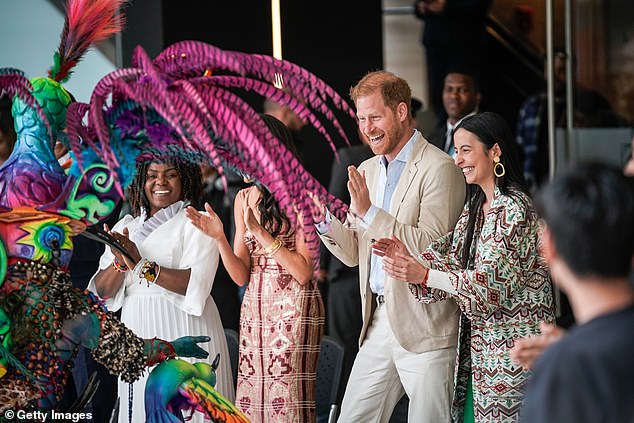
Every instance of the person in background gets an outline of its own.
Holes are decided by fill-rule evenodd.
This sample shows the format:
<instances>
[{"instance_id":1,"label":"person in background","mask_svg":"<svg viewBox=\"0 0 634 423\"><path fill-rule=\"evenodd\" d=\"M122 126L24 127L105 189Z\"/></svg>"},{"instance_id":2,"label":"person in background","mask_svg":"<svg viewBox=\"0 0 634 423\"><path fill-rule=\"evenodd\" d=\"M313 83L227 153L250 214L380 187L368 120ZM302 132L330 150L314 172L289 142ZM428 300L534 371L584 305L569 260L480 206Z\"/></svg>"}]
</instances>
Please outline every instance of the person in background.
<instances>
[{"instance_id":1,"label":"person in background","mask_svg":"<svg viewBox=\"0 0 634 423\"><path fill-rule=\"evenodd\" d=\"M454 303L446 302L428 305L416 302L405 285L390 283L379 258L371 254L372 241L394 232L405 238L412 248L424 248L431 241L447 231L455 222L464 201L464 178L448 156L429 144L418 131L411 127L410 105L411 91L406 81L389 72L378 71L367 74L351 90L351 96L356 106L360 130L375 156L363 162L359 167L349 166L347 187L351 197L349 213L345 223L340 221L324 208L324 215L317 228L324 245L347 266L358 266L363 325L359 339L360 348L353 365L344 396L339 421L344 422L388 421L395 405L405 392L410 398L408 417L410 422L449 422L459 311Z\"/></svg>"},{"instance_id":2,"label":"person in background","mask_svg":"<svg viewBox=\"0 0 634 423\"><path fill-rule=\"evenodd\" d=\"M411 120L412 118L411 124L412 128L417 129L419 125L418 117L418 113L423 107L423 102L417 98L413 97L411 99L410 108Z\"/></svg>"},{"instance_id":3,"label":"person in background","mask_svg":"<svg viewBox=\"0 0 634 423\"><path fill-rule=\"evenodd\" d=\"M304 141L300 138L300 134L303 128L306 126L307 122L303 120L293 111L289 107L267 98L263 104L263 113L271 116L282 122L290 131L295 151L297 151L298 157L302 163L305 163L305 146Z\"/></svg>"},{"instance_id":4,"label":"person in background","mask_svg":"<svg viewBox=\"0 0 634 423\"><path fill-rule=\"evenodd\" d=\"M211 338L209 343L200 346L209 352L208 364L220 353L220 364L216 370L217 378L216 389L230 401L234 399L233 380L225 335L217 308L210 294L218 262L218 245L198 231L185 217L185 206L200 199L202 179L199 166L169 157L158 160L142 162L137 165L136 176L128 192L132 215L125 215L112 229L105 228L127 251L129 255L123 255L120 251L108 248L101 257L98 271L89 282L88 289L104 299L109 310L116 311L121 309L121 321L140 337L172 339L187 335L205 335ZM145 422L144 391L147 376L132 384L132 418L134 422ZM119 423L127 422L129 417L129 388L127 383L119 380ZM202 415L197 413L194 421L203 422Z\"/></svg>"},{"instance_id":5,"label":"person in background","mask_svg":"<svg viewBox=\"0 0 634 423\"><path fill-rule=\"evenodd\" d=\"M467 202L454 230L435 241L424 252L412 254L396 236L377 240L373 249L383 258L386 273L395 280L408 282L412 293L418 301L429 302L450 298L457 302L463 312L461 340L455 397L454 422L517 422L523 398L523 389L528 376L527 371L519 371L508 355L514 340L528 333L538 333L540 321L554 321L553 292L546 265L538 251L538 219L523 180L518 149L509 127L502 117L494 113L482 113L464 119L455 130L456 165L462 169L469 187Z\"/></svg>"},{"instance_id":6,"label":"person in background","mask_svg":"<svg viewBox=\"0 0 634 423\"><path fill-rule=\"evenodd\" d=\"M232 249L227 239L220 218L209 205L204 205L209 215L203 214L189 206L187 216L202 235L213 238L218 245L223 263L234 282L239 285L247 285L240 312L240 340L236 404L251 422L302 422L315 421L315 391L316 369L324 322L323 304L313 276L313 262L301 228L293 226L267 188L256 182L252 186L238 192L234 205L236 230ZM294 151L290 132L283 123L269 115L261 115L271 131L290 151Z\"/></svg>"},{"instance_id":7,"label":"person in background","mask_svg":"<svg viewBox=\"0 0 634 423\"><path fill-rule=\"evenodd\" d=\"M414 0L414 15L423 21L422 41L425 51L430 99L437 118L436 126L441 126L448 116L442 106L442 100L443 82L447 74L455 67L470 69L476 78L480 79L483 58L485 57L486 34L486 18L493 1L489 0Z\"/></svg>"},{"instance_id":8,"label":"person in background","mask_svg":"<svg viewBox=\"0 0 634 423\"><path fill-rule=\"evenodd\" d=\"M286 106L267 98L264 102L263 107L263 111L264 113L274 117L286 125L294 136L297 134L306 126L307 122L300 118L296 113Z\"/></svg>"},{"instance_id":9,"label":"person in background","mask_svg":"<svg viewBox=\"0 0 634 423\"><path fill-rule=\"evenodd\" d=\"M536 206L543 223L542 250L556 284L568 295L578 324L543 353L534 366L533 376L529 382L521 415L521 423L558 423L562 422L589 423L621 423L634 421L634 363L634 338L630 333L634 325L634 288L631 281L634 247L634 189L631 178L624 177L618 170L602 165L591 164L580 166L558 175L538 193Z\"/></svg>"},{"instance_id":10,"label":"person in background","mask_svg":"<svg viewBox=\"0 0 634 423\"><path fill-rule=\"evenodd\" d=\"M524 156L524 176L530 189L535 189L548 180L548 169L549 165L548 152L547 93L543 91L530 97L521 105L518 115L516 135L516 140L523 150ZM554 83L554 119L556 125L560 125L565 115L565 91L567 54L562 48L556 48L554 54L553 61ZM544 57L544 75L547 76L546 61Z\"/></svg>"},{"instance_id":11,"label":"person in background","mask_svg":"<svg viewBox=\"0 0 634 423\"><path fill-rule=\"evenodd\" d=\"M427 137L428 141L448 154L453 157L455 153L453 138L453 132L458 125L465 117L470 116L478 112L478 108L481 100L481 95L478 81L475 76L465 71L456 70L448 73L444 80L444 84L442 92L442 104L447 116L445 124L435 128L433 132Z\"/></svg>"}]
</instances>

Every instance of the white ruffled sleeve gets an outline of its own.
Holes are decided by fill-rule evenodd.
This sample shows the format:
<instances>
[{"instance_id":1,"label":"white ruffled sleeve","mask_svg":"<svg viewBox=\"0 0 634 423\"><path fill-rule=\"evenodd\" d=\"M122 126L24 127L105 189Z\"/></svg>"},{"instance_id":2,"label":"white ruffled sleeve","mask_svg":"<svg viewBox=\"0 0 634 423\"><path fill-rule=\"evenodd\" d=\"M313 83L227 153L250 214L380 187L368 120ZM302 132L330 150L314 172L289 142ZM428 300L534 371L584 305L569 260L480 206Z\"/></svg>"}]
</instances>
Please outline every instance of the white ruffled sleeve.
<instances>
[{"instance_id":1,"label":"white ruffled sleeve","mask_svg":"<svg viewBox=\"0 0 634 423\"><path fill-rule=\"evenodd\" d=\"M219 261L219 252L217 244L213 239L197 229L188 221L183 226L183 248L177 268L191 270L188 286L184 296L164 289L163 294L175 305L187 313L196 316L202 315L206 303L210 296L212 287Z\"/></svg>"},{"instance_id":2,"label":"white ruffled sleeve","mask_svg":"<svg viewBox=\"0 0 634 423\"><path fill-rule=\"evenodd\" d=\"M96 289L95 278L98 272L111 266L114 256L111 251L110 247L106 246L105 250L100 259L98 269L89 282L87 289L96 295L99 296ZM100 297L104 302L109 311L118 311L122 306L124 301L126 280L124 280L116 294L114 296L105 298ZM124 227L128 226L134 219L131 215L125 215L112 229L113 231L122 232Z\"/></svg>"}]
</instances>

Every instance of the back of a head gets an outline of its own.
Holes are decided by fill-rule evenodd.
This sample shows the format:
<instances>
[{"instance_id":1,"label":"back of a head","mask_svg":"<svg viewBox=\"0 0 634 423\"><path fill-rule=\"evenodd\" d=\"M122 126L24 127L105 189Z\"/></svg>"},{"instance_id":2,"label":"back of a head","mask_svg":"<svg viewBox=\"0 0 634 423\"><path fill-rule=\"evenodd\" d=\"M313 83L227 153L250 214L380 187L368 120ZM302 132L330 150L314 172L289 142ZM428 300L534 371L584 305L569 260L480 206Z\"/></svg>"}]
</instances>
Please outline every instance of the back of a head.
<instances>
[{"instance_id":1,"label":"back of a head","mask_svg":"<svg viewBox=\"0 0 634 423\"><path fill-rule=\"evenodd\" d=\"M275 101L268 98L266 98L263 103L263 113L268 114L275 115L278 111L282 110L283 106Z\"/></svg>"},{"instance_id":2,"label":"back of a head","mask_svg":"<svg viewBox=\"0 0 634 423\"><path fill-rule=\"evenodd\" d=\"M596 276L605 278L626 277L630 274L634 249L634 188L632 179L625 176L618 169L599 164L585 164L569 170L559 175L538 193L535 204L538 212L545 221L552 236L558 252L570 269L580 277Z\"/></svg>"},{"instance_id":3,"label":"back of a head","mask_svg":"<svg viewBox=\"0 0 634 423\"><path fill-rule=\"evenodd\" d=\"M417 114L423 107L423 102L420 100L414 97L411 98L410 109L410 114L412 119L416 119L417 118Z\"/></svg>"},{"instance_id":4,"label":"back of a head","mask_svg":"<svg viewBox=\"0 0 634 423\"><path fill-rule=\"evenodd\" d=\"M11 112L12 104L12 99L7 95L2 95L0 98L0 164L8 158L12 150L16 140L16 133L14 129L14 120Z\"/></svg>"},{"instance_id":5,"label":"back of a head","mask_svg":"<svg viewBox=\"0 0 634 423\"><path fill-rule=\"evenodd\" d=\"M375 71L367 74L354 86L350 90L350 96L355 105L358 98L361 97L371 95L377 92L381 93L384 102L390 109L395 110L399 103L404 102L407 106L409 111L411 104L411 90L407 82L403 79L390 72L384 71Z\"/></svg>"},{"instance_id":6,"label":"back of a head","mask_svg":"<svg viewBox=\"0 0 634 423\"><path fill-rule=\"evenodd\" d=\"M515 141L513 134L507 122L498 114L491 112L485 112L467 117L456 127L456 130L462 128L472 133L476 136L486 145L487 149L491 148L497 143L501 150L500 162L504 167L506 172L502 178L498 178L498 185L503 192L510 186L512 186L525 192L527 191L522 170L519 147Z\"/></svg>"},{"instance_id":7,"label":"back of a head","mask_svg":"<svg viewBox=\"0 0 634 423\"><path fill-rule=\"evenodd\" d=\"M267 126L273 135L279 139L283 144L295 157L295 158L299 159L298 151L293 140L292 134L289 129L285 124L275 117L271 115L267 114L260 114L260 116L264 121Z\"/></svg>"}]
</instances>

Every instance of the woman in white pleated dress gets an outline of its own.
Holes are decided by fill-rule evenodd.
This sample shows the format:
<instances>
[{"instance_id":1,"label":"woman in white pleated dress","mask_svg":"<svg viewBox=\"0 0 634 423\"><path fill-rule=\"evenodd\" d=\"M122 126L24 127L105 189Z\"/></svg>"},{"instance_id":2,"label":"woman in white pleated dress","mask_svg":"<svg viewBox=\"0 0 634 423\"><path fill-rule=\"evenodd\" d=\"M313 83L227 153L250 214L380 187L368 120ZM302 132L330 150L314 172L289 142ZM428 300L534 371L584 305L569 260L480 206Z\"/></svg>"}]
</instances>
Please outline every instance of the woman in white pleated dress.
<instances>
[{"instance_id":1,"label":"woman in white pleated dress","mask_svg":"<svg viewBox=\"0 0 634 423\"><path fill-rule=\"evenodd\" d=\"M199 345L210 353L206 360L212 362L218 352L221 356L217 376L216 389L233 403L235 397L226 339L217 308L210 294L219 259L218 248L214 240L195 229L185 216L185 206L200 199L201 177L199 167L176 160L148 162L137 166L137 175L127 194L133 214L124 216L112 229L106 228L127 250L131 257L125 257L117 250L107 249L100 259L99 269L90 281L88 289L104 299L109 310L114 311L121 309L121 320L141 338L157 337L168 340L188 335L205 335L211 338L209 343ZM146 376L134 383L131 398L128 384L119 380L119 422L128 422L131 409L133 422L145 422L144 393ZM202 415L197 414L192 421L203 422Z\"/></svg>"}]
</instances>

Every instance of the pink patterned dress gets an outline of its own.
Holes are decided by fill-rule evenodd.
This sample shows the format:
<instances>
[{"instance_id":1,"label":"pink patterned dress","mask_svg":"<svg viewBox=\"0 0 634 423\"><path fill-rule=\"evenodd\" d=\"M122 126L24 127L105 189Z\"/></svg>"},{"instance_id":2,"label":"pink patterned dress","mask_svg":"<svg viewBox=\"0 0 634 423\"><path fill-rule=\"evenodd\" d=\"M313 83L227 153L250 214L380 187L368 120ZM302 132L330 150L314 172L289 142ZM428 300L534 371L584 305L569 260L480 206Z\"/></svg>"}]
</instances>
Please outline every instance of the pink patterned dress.
<instances>
[{"instance_id":1,"label":"pink patterned dress","mask_svg":"<svg viewBox=\"0 0 634 423\"><path fill-rule=\"evenodd\" d=\"M250 281L245 293L241 310L240 329L239 364L236 398L236 405L254 422L315 422L315 390L316 368L324 322L324 308L315 280L302 287L274 258L265 256L262 245L248 231L244 236L251 255L251 268ZM295 250L295 233L279 234L282 244L291 250Z\"/></svg>"}]
</instances>

